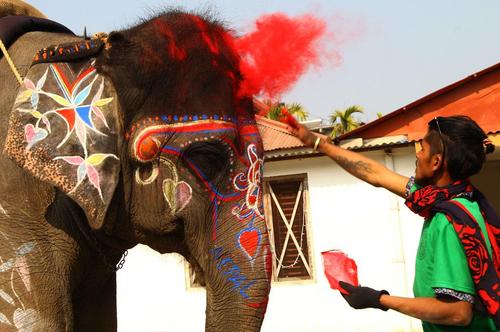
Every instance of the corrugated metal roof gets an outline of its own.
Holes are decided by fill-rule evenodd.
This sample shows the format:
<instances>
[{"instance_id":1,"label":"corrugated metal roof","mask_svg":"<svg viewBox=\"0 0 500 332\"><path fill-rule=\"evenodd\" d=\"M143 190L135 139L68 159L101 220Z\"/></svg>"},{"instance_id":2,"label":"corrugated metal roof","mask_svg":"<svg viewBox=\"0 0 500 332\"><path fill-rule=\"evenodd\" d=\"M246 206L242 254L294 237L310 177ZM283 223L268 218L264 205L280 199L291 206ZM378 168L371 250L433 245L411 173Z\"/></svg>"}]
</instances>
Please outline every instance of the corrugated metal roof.
<instances>
[{"instance_id":1,"label":"corrugated metal roof","mask_svg":"<svg viewBox=\"0 0 500 332\"><path fill-rule=\"evenodd\" d=\"M283 150L265 151L265 161L280 159L289 159L305 157L316 156L321 156L322 154L318 152L314 151L310 148L302 147L303 148L287 149Z\"/></svg>"},{"instance_id":2,"label":"corrugated metal roof","mask_svg":"<svg viewBox=\"0 0 500 332\"><path fill-rule=\"evenodd\" d=\"M312 150L311 148L305 147L302 142L288 131L286 125L280 122L268 119L261 116L256 116L257 125L259 129L263 141L266 159L267 160L287 158L298 158L308 156L319 156L322 154ZM357 150L405 144L409 142L405 135L391 136L364 140L360 138L344 140L340 142L339 146L348 149ZM323 138L328 136L321 135Z\"/></svg>"},{"instance_id":3,"label":"corrugated metal roof","mask_svg":"<svg viewBox=\"0 0 500 332\"><path fill-rule=\"evenodd\" d=\"M407 143L411 143L406 135L398 135L394 136L390 136L377 138L367 139L358 138L348 139L340 141L339 146L343 148L350 149L368 149L387 146L399 145Z\"/></svg>"},{"instance_id":4,"label":"corrugated metal roof","mask_svg":"<svg viewBox=\"0 0 500 332\"><path fill-rule=\"evenodd\" d=\"M304 144L297 138L288 131L286 125L280 122L268 119L257 115L256 117L257 125L259 129L263 142L265 151L270 151L282 149L288 149L293 148L304 147Z\"/></svg>"}]
</instances>

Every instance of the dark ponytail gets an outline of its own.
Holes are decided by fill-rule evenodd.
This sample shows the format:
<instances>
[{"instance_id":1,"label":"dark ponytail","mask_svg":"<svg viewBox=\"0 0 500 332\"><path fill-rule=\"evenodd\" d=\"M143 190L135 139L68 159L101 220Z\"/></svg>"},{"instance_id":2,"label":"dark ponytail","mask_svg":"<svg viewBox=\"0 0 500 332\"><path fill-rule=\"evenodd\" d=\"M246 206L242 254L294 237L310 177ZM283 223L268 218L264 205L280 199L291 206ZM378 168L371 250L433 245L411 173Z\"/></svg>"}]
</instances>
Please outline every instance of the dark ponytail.
<instances>
[{"instance_id":1,"label":"dark ponytail","mask_svg":"<svg viewBox=\"0 0 500 332\"><path fill-rule=\"evenodd\" d=\"M438 138L442 143L440 150L444 148L444 157L446 161L448 172L454 181L467 178L479 172L486 159L486 154L493 152L495 148L494 144L488 140L488 136L484 132L472 119L466 116L452 116L448 117L438 117L429 122L429 133L432 137L431 146L440 146L435 143Z\"/></svg>"}]
</instances>

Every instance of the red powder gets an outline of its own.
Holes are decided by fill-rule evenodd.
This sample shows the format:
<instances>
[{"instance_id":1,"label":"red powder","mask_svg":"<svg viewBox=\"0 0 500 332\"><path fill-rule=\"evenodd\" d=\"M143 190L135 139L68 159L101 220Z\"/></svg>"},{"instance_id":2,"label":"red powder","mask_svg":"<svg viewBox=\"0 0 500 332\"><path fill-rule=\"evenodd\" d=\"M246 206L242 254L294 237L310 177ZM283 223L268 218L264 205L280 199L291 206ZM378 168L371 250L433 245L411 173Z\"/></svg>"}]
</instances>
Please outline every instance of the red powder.
<instances>
[{"instance_id":1,"label":"red powder","mask_svg":"<svg viewBox=\"0 0 500 332\"><path fill-rule=\"evenodd\" d=\"M289 89L298 79L304 73L312 66L317 66L321 64L321 57L325 55L320 40L326 33L326 23L321 20L310 15L305 15L295 18L291 18L282 13L262 16L255 22L255 30L235 40L235 48L242 58L241 69L244 79L240 88L240 96L246 96L260 94L269 98L276 98Z\"/></svg>"},{"instance_id":2,"label":"red powder","mask_svg":"<svg viewBox=\"0 0 500 332\"><path fill-rule=\"evenodd\" d=\"M201 20L201 18L197 16L193 15L191 15L191 17L199 29L202 35L202 37L205 43L209 48L210 51L214 54L219 54L219 50L217 44L213 42L207 32L207 27L205 22Z\"/></svg>"},{"instance_id":3,"label":"red powder","mask_svg":"<svg viewBox=\"0 0 500 332\"><path fill-rule=\"evenodd\" d=\"M174 59L181 61L186 58L186 51L182 48L177 46L174 35L167 23L158 19L153 22L159 34L160 34L169 41L167 47L170 54Z\"/></svg>"},{"instance_id":4,"label":"red powder","mask_svg":"<svg viewBox=\"0 0 500 332\"><path fill-rule=\"evenodd\" d=\"M298 123L294 116L289 113L286 107L281 108L281 112L280 121L289 125L293 128L298 128Z\"/></svg>"}]
</instances>

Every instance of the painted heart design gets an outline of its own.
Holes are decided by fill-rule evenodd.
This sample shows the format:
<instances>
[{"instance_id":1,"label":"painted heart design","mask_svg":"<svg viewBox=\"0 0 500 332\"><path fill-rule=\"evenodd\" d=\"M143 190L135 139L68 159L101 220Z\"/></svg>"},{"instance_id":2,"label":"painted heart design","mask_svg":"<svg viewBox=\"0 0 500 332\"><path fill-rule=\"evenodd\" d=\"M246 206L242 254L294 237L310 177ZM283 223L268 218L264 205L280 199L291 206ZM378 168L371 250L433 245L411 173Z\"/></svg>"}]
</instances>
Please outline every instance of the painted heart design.
<instances>
[{"instance_id":1,"label":"painted heart design","mask_svg":"<svg viewBox=\"0 0 500 332\"><path fill-rule=\"evenodd\" d=\"M192 188L186 182L182 181L178 183L177 182L176 191L177 211L182 211L187 205L190 201L192 196Z\"/></svg>"},{"instance_id":2,"label":"painted heart design","mask_svg":"<svg viewBox=\"0 0 500 332\"><path fill-rule=\"evenodd\" d=\"M240 246L245 252L249 257L250 259L254 258L258 250L258 247L260 243L260 234L257 229L252 229L250 230L245 230L241 233L240 234L238 241Z\"/></svg>"},{"instance_id":3,"label":"painted heart design","mask_svg":"<svg viewBox=\"0 0 500 332\"><path fill-rule=\"evenodd\" d=\"M32 124L29 124L25 126L25 137L28 144L27 145L27 149L30 149L33 145L47 137L48 133L45 129L39 128L34 127Z\"/></svg>"},{"instance_id":4,"label":"painted heart design","mask_svg":"<svg viewBox=\"0 0 500 332\"><path fill-rule=\"evenodd\" d=\"M164 197L172 212L172 214L175 210L176 204L176 197L175 193L176 183L174 180L170 179L165 179L163 182L163 191Z\"/></svg>"},{"instance_id":5,"label":"painted heart design","mask_svg":"<svg viewBox=\"0 0 500 332\"><path fill-rule=\"evenodd\" d=\"M173 213L182 211L187 205L190 201L192 196L192 189L185 181L176 182L172 179L167 179L163 181L163 193L166 200Z\"/></svg>"}]
</instances>

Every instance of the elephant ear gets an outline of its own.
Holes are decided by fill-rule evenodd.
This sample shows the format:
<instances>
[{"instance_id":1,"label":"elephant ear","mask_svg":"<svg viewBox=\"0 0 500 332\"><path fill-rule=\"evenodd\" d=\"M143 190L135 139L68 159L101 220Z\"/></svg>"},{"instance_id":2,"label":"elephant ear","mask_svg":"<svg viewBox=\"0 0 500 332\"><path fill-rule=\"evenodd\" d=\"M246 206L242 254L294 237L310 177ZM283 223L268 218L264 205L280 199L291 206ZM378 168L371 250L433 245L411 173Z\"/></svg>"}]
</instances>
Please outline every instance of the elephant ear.
<instances>
[{"instance_id":1,"label":"elephant ear","mask_svg":"<svg viewBox=\"0 0 500 332\"><path fill-rule=\"evenodd\" d=\"M114 88L109 79L97 73L93 58L88 58L84 61L36 64L31 67L18 94L11 115L7 139L4 148L9 157L34 176L55 186L68 195L84 209L92 229L99 229L103 224L107 209L119 179L120 165L118 153L122 130L118 115L118 104Z\"/></svg>"}]
</instances>

